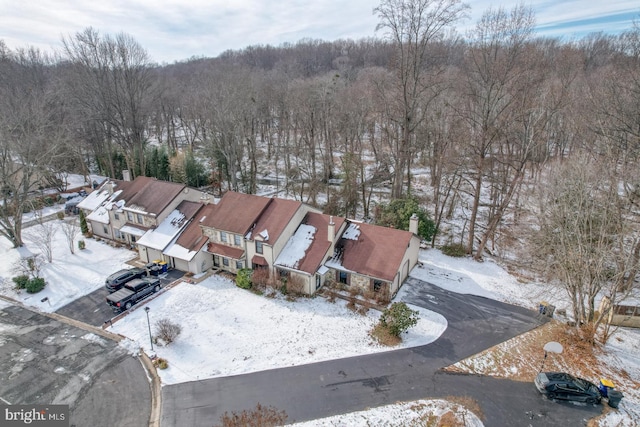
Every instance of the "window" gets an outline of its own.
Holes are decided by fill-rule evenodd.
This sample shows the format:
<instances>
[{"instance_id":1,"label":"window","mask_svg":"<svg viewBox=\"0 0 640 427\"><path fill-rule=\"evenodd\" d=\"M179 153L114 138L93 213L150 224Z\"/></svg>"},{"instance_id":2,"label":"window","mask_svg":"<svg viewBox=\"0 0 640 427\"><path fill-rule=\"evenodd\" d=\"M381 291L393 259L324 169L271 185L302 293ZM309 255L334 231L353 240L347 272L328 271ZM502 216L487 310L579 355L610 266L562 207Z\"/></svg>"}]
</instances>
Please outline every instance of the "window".
<instances>
[{"instance_id":1,"label":"window","mask_svg":"<svg viewBox=\"0 0 640 427\"><path fill-rule=\"evenodd\" d=\"M220 241L226 243L227 243L227 233L222 231L220 233Z\"/></svg>"},{"instance_id":2,"label":"window","mask_svg":"<svg viewBox=\"0 0 640 427\"><path fill-rule=\"evenodd\" d=\"M374 292L378 292L382 289L383 283L382 281L378 280L373 280L373 290Z\"/></svg>"},{"instance_id":3,"label":"window","mask_svg":"<svg viewBox=\"0 0 640 427\"><path fill-rule=\"evenodd\" d=\"M127 220L131 222L133 222L133 214L131 212L127 212Z\"/></svg>"},{"instance_id":4,"label":"window","mask_svg":"<svg viewBox=\"0 0 640 427\"><path fill-rule=\"evenodd\" d=\"M103 230L104 234L108 234L108 229L107 225L103 225Z\"/></svg>"},{"instance_id":5,"label":"window","mask_svg":"<svg viewBox=\"0 0 640 427\"><path fill-rule=\"evenodd\" d=\"M131 243L135 243L136 241L136 236L132 235L131 236Z\"/></svg>"},{"instance_id":6,"label":"window","mask_svg":"<svg viewBox=\"0 0 640 427\"><path fill-rule=\"evenodd\" d=\"M144 223L143 222L143 218L141 214L137 214L137 222L140 224Z\"/></svg>"},{"instance_id":7,"label":"window","mask_svg":"<svg viewBox=\"0 0 640 427\"><path fill-rule=\"evenodd\" d=\"M263 254L263 242L261 241L257 241L255 242L256 246L256 253L261 254Z\"/></svg>"},{"instance_id":8,"label":"window","mask_svg":"<svg viewBox=\"0 0 640 427\"><path fill-rule=\"evenodd\" d=\"M236 269L240 270L241 269L243 268L243 265L242 261L238 261L240 260L236 261Z\"/></svg>"},{"instance_id":9,"label":"window","mask_svg":"<svg viewBox=\"0 0 640 427\"><path fill-rule=\"evenodd\" d=\"M282 269L278 269L278 274L280 278L285 278L289 276L289 271L287 270Z\"/></svg>"},{"instance_id":10,"label":"window","mask_svg":"<svg viewBox=\"0 0 640 427\"><path fill-rule=\"evenodd\" d=\"M318 274L316 274L315 277L316 286L316 290L320 288L321 286L321 276Z\"/></svg>"},{"instance_id":11,"label":"window","mask_svg":"<svg viewBox=\"0 0 640 427\"><path fill-rule=\"evenodd\" d=\"M114 218L115 220L119 220L119 215L116 211L116 213L114 213Z\"/></svg>"},{"instance_id":12,"label":"window","mask_svg":"<svg viewBox=\"0 0 640 427\"><path fill-rule=\"evenodd\" d=\"M347 284L348 282L348 276L346 272L342 271L340 271L339 274L339 282L342 283Z\"/></svg>"},{"instance_id":13,"label":"window","mask_svg":"<svg viewBox=\"0 0 640 427\"><path fill-rule=\"evenodd\" d=\"M239 235L234 235L234 241L236 246L241 246L241 236Z\"/></svg>"},{"instance_id":14,"label":"window","mask_svg":"<svg viewBox=\"0 0 640 427\"><path fill-rule=\"evenodd\" d=\"M223 264L225 267L229 267L229 259L227 258L223 258Z\"/></svg>"}]
</instances>

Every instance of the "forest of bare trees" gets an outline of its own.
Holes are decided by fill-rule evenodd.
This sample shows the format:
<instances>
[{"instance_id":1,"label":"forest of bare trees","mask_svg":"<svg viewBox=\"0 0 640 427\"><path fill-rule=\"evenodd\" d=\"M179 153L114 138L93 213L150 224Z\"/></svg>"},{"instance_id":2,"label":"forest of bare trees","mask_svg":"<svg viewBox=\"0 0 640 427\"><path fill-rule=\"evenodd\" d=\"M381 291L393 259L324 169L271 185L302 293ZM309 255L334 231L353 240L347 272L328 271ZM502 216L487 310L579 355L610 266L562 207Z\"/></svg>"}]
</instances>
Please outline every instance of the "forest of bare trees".
<instances>
[{"instance_id":1,"label":"forest of bare trees","mask_svg":"<svg viewBox=\"0 0 640 427\"><path fill-rule=\"evenodd\" d=\"M532 266L570 287L577 282L602 285L573 293L586 303L576 305L576 319L590 321L596 315L592 296L605 285L622 294L632 286L639 258L638 224L640 132L640 24L618 35L596 33L570 41L536 37L534 12L525 6L487 10L471 31L461 36L452 31L468 9L460 0L382 0L374 12L380 20L375 37L358 40L304 40L279 46L252 46L211 58L197 58L162 66L155 65L140 44L126 34L106 35L92 28L62 38L60 50L52 57L28 46L11 51L0 39L0 170L4 203L0 232L17 246L21 244L19 215L35 187L34 174L97 173L120 179L122 170L211 188L214 193L231 190L255 193L264 181L289 196L320 207L327 213L374 219L376 204L404 198L416 198L434 220L438 233L431 243L458 244L477 259L518 244L531 248ZM577 264L557 256L563 249ZM571 212L585 222L570 223Z\"/></svg>"}]
</instances>

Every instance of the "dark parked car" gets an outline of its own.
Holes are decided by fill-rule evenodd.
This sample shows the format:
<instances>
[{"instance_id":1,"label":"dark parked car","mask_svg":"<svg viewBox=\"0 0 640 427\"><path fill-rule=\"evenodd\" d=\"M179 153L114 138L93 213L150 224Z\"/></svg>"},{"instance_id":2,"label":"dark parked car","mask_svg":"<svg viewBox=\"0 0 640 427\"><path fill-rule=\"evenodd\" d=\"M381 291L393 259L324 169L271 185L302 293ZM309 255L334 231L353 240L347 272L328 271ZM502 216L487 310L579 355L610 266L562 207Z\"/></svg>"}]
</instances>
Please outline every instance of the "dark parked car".
<instances>
[{"instance_id":1,"label":"dark parked car","mask_svg":"<svg viewBox=\"0 0 640 427\"><path fill-rule=\"evenodd\" d=\"M588 404L600 403L602 398L600 391L596 385L584 379L575 377L567 373L545 372L537 375L534 381L537 389L551 399L560 399L584 402Z\"/></svg>"},{"instance_id":2,"label":"dark parked car","mask_svg":"<svg viewBox=\"0 0 640 427\"><path fill-rule=\"evenodd\" d=\"M146 275L146 270L139 268L134 268L130 269L124 269L110 275L105 281L106 289L110 292L114 292L118 290L123 287L123 285L132 280L135 279L141 278Z\"/></svg>"},{"instance_id":3,"label":"dark parked car","mask_svg":"<svg viewBox=\"0 0 640 427\"><path fill-rule=\"evenodd\" d=\"M106 300L115 312L120 312L126 310L128 310L139 301L148 297L152 294L160 291L161 287L161 283L159 279L151 278L133 280L127 283L119 290L107 296Z\"/></svg>"}]
</instances>

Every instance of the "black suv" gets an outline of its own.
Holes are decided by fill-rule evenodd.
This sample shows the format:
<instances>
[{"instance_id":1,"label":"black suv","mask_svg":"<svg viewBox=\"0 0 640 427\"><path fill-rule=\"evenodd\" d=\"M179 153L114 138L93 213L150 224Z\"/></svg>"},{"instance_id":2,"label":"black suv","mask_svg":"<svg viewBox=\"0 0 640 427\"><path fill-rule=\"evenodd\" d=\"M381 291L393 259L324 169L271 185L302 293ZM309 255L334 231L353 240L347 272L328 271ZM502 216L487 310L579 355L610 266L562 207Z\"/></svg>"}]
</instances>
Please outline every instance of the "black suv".
<instances>
[{"instance_id":1,"label":"black suv","mask_svg":"<svg viewBox=\"0 0 640 427\"><path fill-rule=\"evenodd\" d=\"M110 275L105 281L106 289L110 292L114 292L120 289L126 283L134 279L141 278L146 275L146 271L140 268L134 268L130 269L124 269Z\"/></svg>"},{"instance_id":2,"label":"black suv","mask_svg":"<svg viewBox=\"0 0 640 427\"><path fill-rule=\"evenodd\" d=\"M548 372L538 374L534 381L537 388L541 393L546 395L550 399L561 399L584 402L588 404L593 404L600 403L602 398L600 391L596 385L584 379L575 377L567 373Z\"/></svg>"}]
</instances>

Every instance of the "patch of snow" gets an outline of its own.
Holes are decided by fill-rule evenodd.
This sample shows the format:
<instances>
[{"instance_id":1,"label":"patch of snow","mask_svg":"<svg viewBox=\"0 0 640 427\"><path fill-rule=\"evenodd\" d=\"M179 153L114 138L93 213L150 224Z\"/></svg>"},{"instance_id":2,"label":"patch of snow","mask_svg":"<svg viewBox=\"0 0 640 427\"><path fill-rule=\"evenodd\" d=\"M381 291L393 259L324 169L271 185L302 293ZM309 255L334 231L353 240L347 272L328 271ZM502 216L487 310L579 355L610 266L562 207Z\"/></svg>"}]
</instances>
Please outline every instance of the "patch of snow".
<instances>
[{"instance_id":1,"label":"patch of snow","mask_svg":"<svg viewBox=\"0 0 640 427\"><path fill-rule=\"evenodd\" d=\"M175 208L160 224L157 228L149 230L138 240L137 244L161 251L165 249L184 227L187 223L185 220L185 215Z\"/></svg>"},{"instance_id":2,"label":"patch of snow","mask_svg":"<svg viewBox=\"0 0 640 427\"><path fill-rule=\"evenodd\" d=\"M287 243L276 260L274 264L291 268L298 268L299 263L305 256L306 252L313 242L314 236L317 230L315 227L305 224L301 224L293 236L289 239Z\"/></svg>"},{"instance_id":3,"label":"patch of snow","mask_svg":"<svg viewBox=\"0 0 640 427\"><path fill-rule=\"evenodd\" d=\"M461 406L442 400L419 400L415 401L398 403L356 412L349 413L310 421L290 424L294 427L367 427L374 426L397 427L425 425L431 425L424 423L430 415L440 417L451 411L460 424L469 427L480 427L484 425L475 414Z\"/></svg>"},{"instance_id":4,"label":"patch of snow","mask_svg":"<svg viewBox=\"0 0 640 427\"><path fill-rule=\"evenodd\" d=\"M343 238L351 240L358 240L358 238L360 234L360 228L358 224L351 222L350 222L347 228L344 232L342 236L342 238Z\"/></svg>"}]
</instances>

